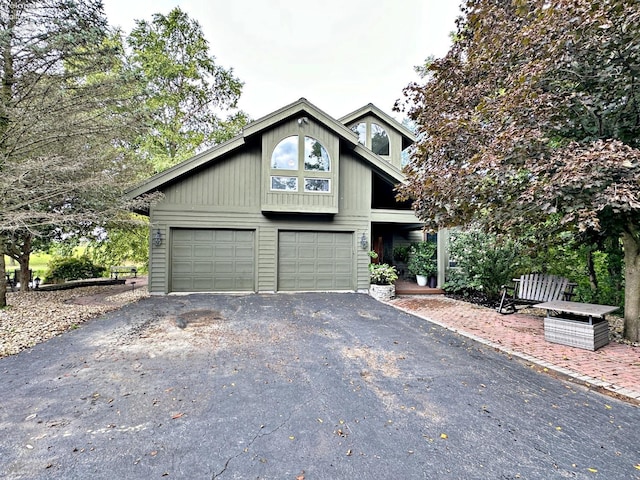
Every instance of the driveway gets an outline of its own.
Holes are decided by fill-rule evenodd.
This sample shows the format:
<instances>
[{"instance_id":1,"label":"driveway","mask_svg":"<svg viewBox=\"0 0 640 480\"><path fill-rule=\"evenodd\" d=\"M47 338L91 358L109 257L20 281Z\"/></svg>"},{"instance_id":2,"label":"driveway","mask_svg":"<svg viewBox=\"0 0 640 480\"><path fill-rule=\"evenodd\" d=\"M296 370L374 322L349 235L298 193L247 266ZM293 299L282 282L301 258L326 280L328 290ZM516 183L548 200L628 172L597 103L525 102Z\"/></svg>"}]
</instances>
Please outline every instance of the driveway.
<instances>
[{"instance_id":1,"label":"driveway","mask_svg":"<svg viewBox=\"0 0 640 480\"><path fill-rule=\"evenodd\" d=\"M517 479L640 479L640 408L540 373L531 366L358 293L236 296L203 295L151 297L104 316L20 354L0 360L0 478L13 479L303 479Z\"/></svg>"}]
</instances>

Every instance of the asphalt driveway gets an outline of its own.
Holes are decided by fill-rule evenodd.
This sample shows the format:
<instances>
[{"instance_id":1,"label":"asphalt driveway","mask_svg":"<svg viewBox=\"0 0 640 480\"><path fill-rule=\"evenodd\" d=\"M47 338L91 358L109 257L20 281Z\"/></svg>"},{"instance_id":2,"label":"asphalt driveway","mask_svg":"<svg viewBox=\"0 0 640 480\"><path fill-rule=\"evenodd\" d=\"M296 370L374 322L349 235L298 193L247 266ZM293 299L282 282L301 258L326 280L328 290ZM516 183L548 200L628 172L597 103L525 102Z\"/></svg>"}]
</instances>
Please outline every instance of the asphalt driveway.
<instances>
[{"instance_id":1,"label":"asphalt driveway","mask_svg":"<svg viewBox=\"0 0 640 480\"><path fill-rule=\"evenodd\" d=\"M60 479L292 479L542 479L565 478L640 479L640 408L540 373L536 368L357 293L231 296L194 295L149 298L109 314L15 356L0 359L0 479Z\"/></svg>"}]
</instances>

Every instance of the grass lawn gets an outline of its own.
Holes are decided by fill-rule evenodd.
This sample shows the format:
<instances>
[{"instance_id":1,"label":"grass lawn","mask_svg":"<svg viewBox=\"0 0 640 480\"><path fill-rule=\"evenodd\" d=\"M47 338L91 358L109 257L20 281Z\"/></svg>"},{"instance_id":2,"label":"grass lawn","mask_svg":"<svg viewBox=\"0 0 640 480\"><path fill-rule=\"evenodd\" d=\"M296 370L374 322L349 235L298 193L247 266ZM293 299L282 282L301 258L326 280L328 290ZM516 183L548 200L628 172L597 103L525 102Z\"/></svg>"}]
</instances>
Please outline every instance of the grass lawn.
<instances>
[{"instance_id":1,"label":"grass lawn","mask_svg":"<svg viewBox=\"0 0 640 480\"><path fill-rule=\"evenodd\" d=\"M39 253L31 254L30 261L30 268L33 272L33 277L39 277L44 278L45 274L48 269L48 264L53 256L47 253ZM11 273L15 270L19 269L19 265L17 261L5 256L6 273Z\"/></svg>"}]
</instances>

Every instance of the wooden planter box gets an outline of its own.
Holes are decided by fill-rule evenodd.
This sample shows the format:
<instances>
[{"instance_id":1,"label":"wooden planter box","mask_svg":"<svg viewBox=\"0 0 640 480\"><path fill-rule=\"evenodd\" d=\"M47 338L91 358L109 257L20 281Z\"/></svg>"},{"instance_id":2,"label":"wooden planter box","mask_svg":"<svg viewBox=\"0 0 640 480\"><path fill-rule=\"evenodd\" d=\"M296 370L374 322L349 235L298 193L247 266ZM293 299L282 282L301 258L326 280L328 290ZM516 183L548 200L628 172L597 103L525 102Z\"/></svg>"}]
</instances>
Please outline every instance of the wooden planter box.
<instances>
[{"instance_id":1,"label":"wooden planter box","mask_svg":"<svg viewBox=\"0 0 640 480\"><path fill-rule=\"evenodd\" d=\"M592 324L587 321L568 319L560 317L553 317L547 316L544 321L544 326L545 340L551 342L593 351L609 343L609 326L607 321L603 319Z\"/></svg>"}]
</instances>

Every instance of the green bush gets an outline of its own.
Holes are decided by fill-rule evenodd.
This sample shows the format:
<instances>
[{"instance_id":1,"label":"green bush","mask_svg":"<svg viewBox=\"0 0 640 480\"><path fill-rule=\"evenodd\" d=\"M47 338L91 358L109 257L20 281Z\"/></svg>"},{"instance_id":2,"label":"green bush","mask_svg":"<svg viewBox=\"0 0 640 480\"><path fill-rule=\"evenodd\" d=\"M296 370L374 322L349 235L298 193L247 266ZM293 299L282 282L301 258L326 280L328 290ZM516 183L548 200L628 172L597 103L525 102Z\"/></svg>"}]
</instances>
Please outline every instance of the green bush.
<instances>
[{"instance_id":1,"label":"green bush","mask_svg":"<svg viewBox=\"0 0 640 480\"><path fill-rule=\"evenodd\" d=\"M482 291L489 299L498 298L502 285L508 284L518 270L520 259L520 248L514 241L499 242L496 236L488 234L476 230L452 232L450 242L450 258L455 261L457 267L449 272L447 281L443 286L446 292L457 293L469 293L475 291Z\"/></svg>"},{"instance_id":2,"label":"green bush","mask_svg":"<svg viewBox=\"0 0 640 480\"><path fill-rule=\"evenodd\" d=\"M437 244L433 242L419 242L411 245L409 252L409 259L407 267L410 273L414 275L419 275L428 277L437 273L437 261L435 257L437 250Z\"/></svg>"},{"instance_id":3,"label":"green bush","mask_svg":"<svg viewBox=\"0 0 640 480\"><path fill-rule=\"evenodd\" d=\"M81 257L57 257L51 260L48 265L48 270L45 276L45 283L53 283L57 281L64 280L84 279L91 278L101 277L105 271L104 267L95 265L87 256Z\"/></svg>"}]
</instances>

